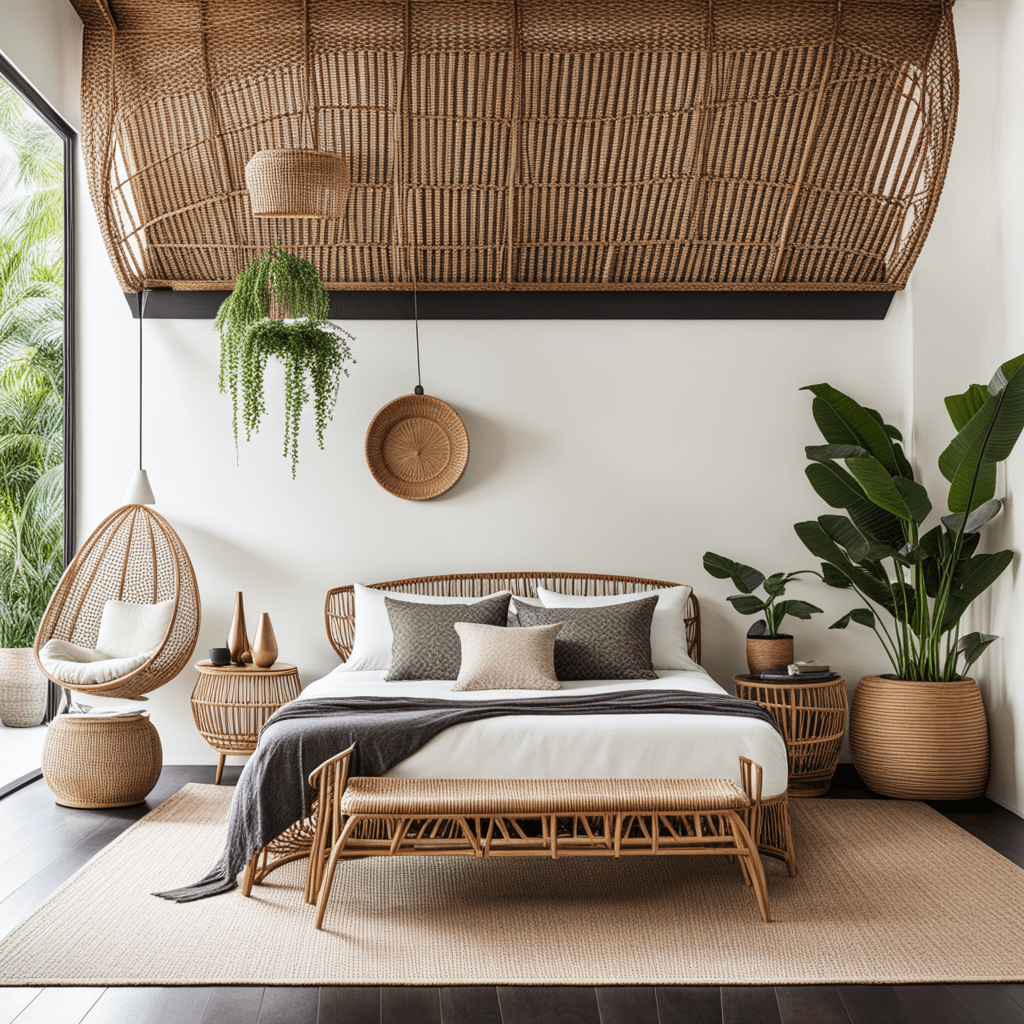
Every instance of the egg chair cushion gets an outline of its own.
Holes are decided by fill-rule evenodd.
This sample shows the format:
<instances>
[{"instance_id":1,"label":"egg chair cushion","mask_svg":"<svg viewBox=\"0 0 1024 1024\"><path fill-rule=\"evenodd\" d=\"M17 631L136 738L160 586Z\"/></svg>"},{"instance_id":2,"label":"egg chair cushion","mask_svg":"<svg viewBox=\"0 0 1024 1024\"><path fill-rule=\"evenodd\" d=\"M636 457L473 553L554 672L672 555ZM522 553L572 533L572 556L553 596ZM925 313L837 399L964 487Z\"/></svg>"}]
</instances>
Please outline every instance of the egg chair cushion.
<instances>
[{"instance_id":1,"label":"egg chair cushion","mask_svg":"<svg viewBox=\"0 0 1024 1024\"><path fill-rule=\"evenodd\" d=\"M128 657L112 658L102 651L81 647L67 641L52 638L40 649L40 660L44 669L49 676L73 687L93 685L109 682L130 674L143 665L154 654L153 650Z\"/></svg>"},{"instance_id":2,"label":"egg chair cushion","mask_svg":"<svg viewBox=\"0 0 1024 1024\"><path fill-rule=\"evenodd\" d=\"M174 600L168 600L153 604L138 604L109 599L104 605L95 648L107 658L132 658L143 652L149 652L147 657L160 648L169 629L174 612Z\"/></svg>"}]
</instances>

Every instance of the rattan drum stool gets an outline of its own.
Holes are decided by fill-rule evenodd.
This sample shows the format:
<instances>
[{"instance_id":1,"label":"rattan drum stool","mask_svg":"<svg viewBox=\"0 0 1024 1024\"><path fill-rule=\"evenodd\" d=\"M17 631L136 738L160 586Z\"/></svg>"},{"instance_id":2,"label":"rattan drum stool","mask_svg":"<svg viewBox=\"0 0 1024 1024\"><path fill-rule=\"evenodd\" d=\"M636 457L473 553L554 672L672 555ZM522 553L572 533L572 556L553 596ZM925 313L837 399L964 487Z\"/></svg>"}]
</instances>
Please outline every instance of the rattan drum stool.
<instances>
[{"instance_id":1,"label":"rattan drum stool","mask_svg":"<svg viewBox=\"0 0 1024 1024\"><path fill-rule=\"evenodd\" d=\"M299 696L301 685L296 666L279 662L268 668L260 668L253 665L217 667L207 660L195 664L199 676L191 697L191 705L196 726L203 737L220 755L214 784L219 784L227 755L248 755L255 751L260 731L273 712L283 705Z\"/></svg>"},{"instance_id":2,"label":"rattan drum stool","mask_svg":"<svg viewBox=\"0 0 1024 1024\"><path fill-rule=\"evenodd\" d=\"M159 734L146 713L113 717L66 714L59 714L49 725L42 750L41 765L44 778L59 805L76 808L109 808L129 806L143 802L159 780L162 767L162 750Z\"/></svg>"},{"instance_id":3,"label":"rattan drum stool","mask_svg":"<svg viewBox=\"0 0 1024 1024\"><path fill-rule=\"evenodd\" d=\"M757 702L769 712L779 728L786 743L789 763L789 795L795 797L813 797L825 794L828 790L842 750L847 718L847 700L844 677L824 681L800 683L795 676L792 681L768 681L747 675L738 675L734 677L735 696Z\"/></svg>"}]
</instances>

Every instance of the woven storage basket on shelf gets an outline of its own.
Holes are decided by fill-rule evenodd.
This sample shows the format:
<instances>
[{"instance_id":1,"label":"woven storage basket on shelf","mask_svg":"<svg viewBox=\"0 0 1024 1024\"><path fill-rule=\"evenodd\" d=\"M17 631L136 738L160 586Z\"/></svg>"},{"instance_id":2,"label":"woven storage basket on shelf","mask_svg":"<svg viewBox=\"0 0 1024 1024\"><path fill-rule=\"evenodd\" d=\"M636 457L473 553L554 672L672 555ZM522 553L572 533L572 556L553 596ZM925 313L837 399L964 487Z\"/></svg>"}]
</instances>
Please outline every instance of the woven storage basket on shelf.
<instances>
[{"instance_id":1,"label":"woven storage basket on shelf","mask_svg":"<svg viewBox=\"0 0 1024 1024\"><path fill-rule=\"evenodd\" d=\"M958 76L951 0L879 3L866 0L706 0L491 0L465 3L351 2L183 3L164 0L71 0L84 23L82 86L83 156L102 234L122 288L229 289L247 260L276 243L311 260L329 289L412 289L401 248L409 244L418 287L438 290L895 290L904 287L932 224L948 165L957 110ZM244 167L258 150L306 146L349 156L352 189L345 218L268 222L255 214L245 190Z\"/></svg>"},{"instance_id":2,"label":"woven storage basket on shelf","mask_svg":"<svg viewBox=\"0 0 1024 1024\"><path fill-rule=\"evenodd\" d=\"M0 649L0 721L7 727L31 727L40 725L45 717L48 688L48 681L35 662L33 648Z\"/></svg>"},{"instance_id":3,"label":"woven storage basket on shelf","mask_svg":"<svg viewBox=\"0 0 1024 1024\"><path fill-rule=\"evenodd\" d=\"M426 500L444 493L454 486L463 474L469 458L469 438L462 420L450 405L433 396L409 394L390 402L376 414L367 431L365 442L366 461L375 480L390 493L407 500Z\"/></svg>"},{"instance_id":4,"label":"woven storage basket on shelf","mask_svg":"<svg viewBox=\"0 0 1024 1024\"><path fill-rule=\"evenodd\" d=\"M79 808L108 808L133 805L142 802L158 782L162 767L162 747L158 733L147 715L134 715L118 717L60 714L49 724L40 761L44 778L60 805Z\"/></svg>"},{"instance_id":5,"label":"woven storage basket on shelf","mask_svg":"<svg viewBox=\"0 0 1024 1024\"><path fill-rule=\"evenodd\" d=\"M876 793L896 798L918 800L964 800L984 796L989 774L989 739L986 714L981 694L975 681L925 682L897 680L873 676L862 678L853 697L850 719L850 749L854 764L865 783Z\"/></svg>"},{"instance_id":6,"label":"woven storage basket on shelf","mask_svg":"<svg viewBox=\"0 0 1024 1024\"><path fill-rule=\"evenodd\" d=\"M344 157L334 153L304 149L283 148L258 150L246 165L244 175L254 217L292 217L337 218L344 215L349 187L348 167Z\"/></svg>"}]
</instances>

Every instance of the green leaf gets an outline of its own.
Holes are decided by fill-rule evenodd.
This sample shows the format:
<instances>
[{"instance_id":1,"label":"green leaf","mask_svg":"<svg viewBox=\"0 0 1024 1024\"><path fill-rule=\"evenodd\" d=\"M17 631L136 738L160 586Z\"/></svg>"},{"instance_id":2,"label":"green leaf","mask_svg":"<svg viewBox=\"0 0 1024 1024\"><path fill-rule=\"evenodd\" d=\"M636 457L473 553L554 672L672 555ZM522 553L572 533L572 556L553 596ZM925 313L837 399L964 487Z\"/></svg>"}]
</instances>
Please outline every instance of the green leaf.
<instances>
[{"instance_id":1,"label":"green leaf","mask_svg":"<svg viewBox=\"0 0 1024 1024\"><path fill-rule=\"evenodd\" d=\"M957 644L957 651L962 653L964 657L963 669L965 673L978 659L988 646L999 638L995 635L973 632L962 637Z\"/></svg>"},{"instance_id":2,"label":"green leaf","mask_svg":"<svg viewBox=\"0 0 1024 1024\"><path fill-rule=\"evenodd\" d=\"M973 601L992 585L1012 561L1014 552L1007 550L998 552L979 554L959 562L954 571L954 577L941 626L943 632L953 628Z\"/></svg>"},{"instance_id":3,"label":"green leaf","mask_svg":"<svg viewBox=\"0 0 1024 1024\"><path fill-rule=\"evenodd\" d=\"M902 520L910 522L914 521L914 515L903 496L896 486L894 476L889 473L886 467L875 458L869 456L846 459L846 466L864 490L868 498L876 505Z\"/></svg>"},{"instance_id":4,"label":"green leaf","mask_svg":"<svg viewBox=\"0 0 1024 1024\"><path fill-rule=\"evenodd\" d=\"M945 397L944 403L955 428L958 433L981 408L990 396L988 390L984 385L973 384L962 394Z\"/></svg>"},{"instance_id":5,"label":"green leaf","mask_svg":"<svg viewBox=\"0 0 1024 1024\"><path fill-rule=\"evenodd\" d=\"M783 573L777 573L766 578L763 585L765 592L771 597L779 597L785 593L787 582Z\"/></svg>"},{"instance_id":6,"label":"green leaf","mask_svg":"<svg viewBox=\"0 0 1024 1024\"><path fill-rule=\"evenodd\" d=\"M991 499L978 507L969 514L962 512L942 517L941 522L950 532L957 533L963 528L964 534L971 534L975 533L996 516L1002 507L1000 499Z\"/></svg>"},{"instance_id":7,"label":"green leaf","mask_svg":"<svg viewBox=\"0 0 1024 1024\"><path fill-rule=\"evenodd\" d=\"M939 457L939 467L950 484L948 507L951 512L970 512L993 497L996 483L995 464L1006 459L1014 447L1024 427L1024 374L1020 371L1024 361L1023 354L999 367L988 387L989 397L974 413ZM957 418L975 405L978 396L969 388L968 395L954 396Z\"/></svg>"},{"instance_id":8,"label":"green leaf","mask_svg":"<svg viewBox=\"0 0 1024 1024\"><path fill-rule=\"evenodd\" d=\"M852 584L848 576L838 571L835 567L828 563L822 563L821 567L822 571L823 582L828 586L837 589L850 589Z\"/></svg>"},{"instance_id":9,"label":"green leaf","mask_svg":"<svg viewBox=\"0 0 1024 1024\"><path fill-rule=\"evenodd\" d=\"M750 638L754 638L766 635L768 631L766 619L759 619L752 624L748 630L746 636Z\"/></svg>"},{"instance_id":10,"label":"green leaf","mask_svg":"<svg viewBox=\"0 0 1024 1024\"><path fill-rule=\"evenodd\" d=\"M726 599L732 603L734 608L742 614L755 614L765 609L765 602L755 596L749 595L732 595Z\"/></svg>"},{"instance_id":11,"label":"green leaf","mask_svg":"<svg viewBox=\"0 0 1024 1024\"><path fill-rule=\"evenodd\" d=\"M826 445L805 446L806 458L818 461L828 461L836 459L843 459L868 456L871 454L866 449L858 445L842 444L830 444Z\"/></svg>"},{"instance_id":12,"label":"green leaf","mask_svg":"<svg viewBox=\"0 0 1024 1024\"><path fill-rule=\"evenodd\" d=\"M844 553L828 535L819 522L809 521L795 524L794 530L811 553L828 563L837 571L858 587L867 597L894 613L894 607L890 588L865 570L852 564ZM828 583L830 574L824 574Z\"/></svg>"},{"instance_id":13,"label":"green leaf","mask_svg":"<svg viewBox=\"0 0 1024 1024\"><path fill-rule=\"evenodd\" d=\"M750 594L763 583L765 578L763 574L753 568L716 554L709 551L705 553L703 562L705 570L715 577L721 579L730 578L736 587L745 594Z\"/></svg>"},{"instance_id":14,"label":"green leaf","mask_svg":"<svg viewBox=\"0 0 1024 1024\"><path fill-rule=\"evenodd\" d=\"M899 470L890 439L881 423L856 401L828 384L819 384L802 388L812 392L824 405L815 410L812 405L812 412L826 440L833 444L853 444L864 448L892 474L898 474Z\"/></svg>"},{"instance_id":15,"label":"green leaf","mask_svg":"<svg viewBox=\"0 0 1024 1024\"><path fill-rule=\"evenodd\" d=\"M893 483L909 510L915 524L921 526L931 511L932 505L925 487L921 484L913 480L902 477L894 477Z\"/></svg>"},{"instance_id":16,"label":"green leaf","mask_svg":"<svg viewBox=\"0 0 1024 1024\"><path fill-rule=\"evenodd\" d=\"M849 612L839 620L828 628L833 629L845 629L849 624L852 621L870 628L874 628L875 624L875 617L873 612L867 608L856 608Z\"/></svg>"},{"instance_id":17,"label":"green leaf","mask_svg":"<svg viewBox=\"0 0 1024 1024\"><path fill-rule=\"evenodd\" d=\"M899 519L867 499L863 490L852 475L834 462L813 462L805 468L805 473L818 495L833 508L845 508L860 530L882 543L897 547L902 546L904 538Z\"/></svg>"},{"instance_id":18,"label":"green leaf","mask_svg":"<svg viewBox=\"0 0 1024 1024\"><path fill-rule=\"evenodd\" d=\"M859 530L851 520L843 516L823 515L817 520L827 535L845 550L853 562L861 563L867 560L878 561L884 558L902 559L896 550L890 546L879 544Z\"/></svg>"},{"instance_id":19,"label":"green leaf","mask_svg":"<svg viewBox=\"0 0 1024 1024\"><path fill-rule=\"evenodd\" d=\"M776 614L778 617L777 621L781 621L781 618L786 615L790 615L803 620L810 619L811 615L817 613L821 613L823 610L807 602L800 600L789 600L780 602L775 606Z\"/></svg>"}]
</instances>

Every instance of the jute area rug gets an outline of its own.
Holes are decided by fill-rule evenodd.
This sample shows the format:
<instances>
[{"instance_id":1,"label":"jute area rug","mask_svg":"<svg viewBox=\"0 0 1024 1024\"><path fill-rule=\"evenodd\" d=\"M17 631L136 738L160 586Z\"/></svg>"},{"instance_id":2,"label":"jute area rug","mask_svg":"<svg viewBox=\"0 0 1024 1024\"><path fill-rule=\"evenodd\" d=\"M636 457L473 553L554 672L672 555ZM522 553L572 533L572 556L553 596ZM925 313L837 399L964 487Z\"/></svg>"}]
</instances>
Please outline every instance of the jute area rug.
<instances>
[{"instance_id":1,"label":"jute area rug","mask_svg":"<svg viewBox=\"0 0 1024 1024\"><path fill-rule=\"evenodd\" d=\"M741 883L739 868L722 858L542 859L399 858L362 860L340 865L323 933L313 930L314 910L302 901L304 861L288 864L246 899L239 892L178 906L148 894L187 883L203 874L220 852L232 788L191 784L121 835L0 944L0 983L17 985L250 984L450 985L779 984L1024 981L1024 872L925 805L919 803L835 800L793 801L793 822L800 874L792 880L775 860L765 861L773 923L761 923L752 891Z\"/></svg>"}]
</instances>

